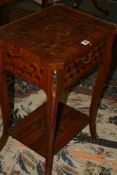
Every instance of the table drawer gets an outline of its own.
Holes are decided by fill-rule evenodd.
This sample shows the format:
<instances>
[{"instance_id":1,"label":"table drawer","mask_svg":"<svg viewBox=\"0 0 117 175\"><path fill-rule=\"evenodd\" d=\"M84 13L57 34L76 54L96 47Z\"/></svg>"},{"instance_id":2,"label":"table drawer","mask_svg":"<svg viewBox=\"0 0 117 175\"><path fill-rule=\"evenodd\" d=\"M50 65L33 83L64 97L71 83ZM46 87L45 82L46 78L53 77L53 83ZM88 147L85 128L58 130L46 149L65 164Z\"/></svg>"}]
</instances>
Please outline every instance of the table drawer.
<instances>
[{"instance_id":1,"label":"table drawer","mask_svg":"<svg viewBox=\"0 0 117 175\"><path fill-rule=\"evenodd\" d=\"M91 67L93 67L100 63L103 59L101 58L103 58L105 45L105 41L104 41L102 42L96 46L91 49L90 51L84 52L84 53L80 55L80 57L75 56L75 57L69 60L65 66L64 73L64 87L66 88L73 84L75 82L79 80L77 79L79 79L91 70Z\"/></svg>"}]
</instances>

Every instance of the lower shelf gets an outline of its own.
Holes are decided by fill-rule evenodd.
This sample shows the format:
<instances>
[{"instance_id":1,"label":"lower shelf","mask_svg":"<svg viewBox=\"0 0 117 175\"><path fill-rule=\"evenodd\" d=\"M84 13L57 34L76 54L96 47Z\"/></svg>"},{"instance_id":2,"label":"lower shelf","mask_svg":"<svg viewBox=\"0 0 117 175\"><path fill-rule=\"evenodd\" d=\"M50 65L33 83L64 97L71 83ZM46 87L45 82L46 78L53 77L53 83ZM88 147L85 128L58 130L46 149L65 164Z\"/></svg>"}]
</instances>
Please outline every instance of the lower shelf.
<instances>
[{"instance_id":1,"label":"lower shelf","mask_svg":"<svg viewBox=\"0 0 117 175\"><path fill-rule=\"evenodd\" d=\"M9 132L9 134L27 146L41 155L45 157L46 157L47 149L47 136L48 138L47 132L48 134L46 123L46 109L47 105L45 104L44 104L36 110L30 114L30 115L23 119L14 126L10 127ZM68 106L61 103L60 102L58 109L57 118L56 135L54 147L54 152L55 154L66 144L80 131L89 123L88 117L84 114Z\"/></svg>"}]
</instances>

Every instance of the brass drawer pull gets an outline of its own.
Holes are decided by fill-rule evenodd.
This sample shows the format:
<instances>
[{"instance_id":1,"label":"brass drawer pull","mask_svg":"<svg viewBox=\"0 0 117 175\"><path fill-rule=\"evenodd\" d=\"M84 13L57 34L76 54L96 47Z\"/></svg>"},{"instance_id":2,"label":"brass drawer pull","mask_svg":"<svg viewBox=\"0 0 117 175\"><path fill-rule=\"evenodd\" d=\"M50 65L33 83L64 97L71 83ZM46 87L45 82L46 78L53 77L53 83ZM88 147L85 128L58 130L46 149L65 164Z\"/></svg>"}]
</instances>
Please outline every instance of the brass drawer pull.
<instances>
[{"instance_id":1,"label":"brass drawer pull","mask_svg":"<svg viewBox=\"0 0 117 175\"><path fill-rule=\"evenodd\" d=\"M81 62L85 64L87 64L91 62L92 57L92 53L90 53L86 56L81 58Z\"/></svg>"}]
</instances>

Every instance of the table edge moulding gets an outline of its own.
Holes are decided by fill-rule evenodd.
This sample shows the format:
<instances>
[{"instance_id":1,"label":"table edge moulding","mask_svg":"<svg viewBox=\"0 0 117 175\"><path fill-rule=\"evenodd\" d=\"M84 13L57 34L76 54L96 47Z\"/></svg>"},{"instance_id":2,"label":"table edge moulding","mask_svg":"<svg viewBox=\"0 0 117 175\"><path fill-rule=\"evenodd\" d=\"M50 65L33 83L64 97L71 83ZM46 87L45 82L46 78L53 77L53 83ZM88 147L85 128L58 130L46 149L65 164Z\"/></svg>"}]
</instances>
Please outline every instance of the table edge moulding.
<instances>
[{"instance_id":1,"label":"table edge moulding","mask_svg":"<svg viewBox=\"0 0 117 175\"><path fill-rule=\"evenodd\" d=\"M107 22L64 6L52 6L46 8L39 12L32 14L17 21L4 26L0 28L0 85L0 104L2 113L3 125L3 131L0 143L0 149L2 150L10 134L12 136L30 148L46 158L46 175L50 175L52 170L53 156L79 132L87 125L89 126L92 137L97 137L96 128L96 118L98 106L100 99L100 95L108 74L112 56L112 49L114 37L116 33L116 28L114 25ZM27 81L35 84L44 90L47 96L47 102L45 103L26 117L14 125L10 121L12 113L11 114L9 95L7 85L7 78L6 73L7 71L22 78ZM97 74L94 87L89 111L89 115L84 114L60 102L60 97L64 89L66 89L70 87L89 72L97 66Z\"/></svg>"}]
</instances>

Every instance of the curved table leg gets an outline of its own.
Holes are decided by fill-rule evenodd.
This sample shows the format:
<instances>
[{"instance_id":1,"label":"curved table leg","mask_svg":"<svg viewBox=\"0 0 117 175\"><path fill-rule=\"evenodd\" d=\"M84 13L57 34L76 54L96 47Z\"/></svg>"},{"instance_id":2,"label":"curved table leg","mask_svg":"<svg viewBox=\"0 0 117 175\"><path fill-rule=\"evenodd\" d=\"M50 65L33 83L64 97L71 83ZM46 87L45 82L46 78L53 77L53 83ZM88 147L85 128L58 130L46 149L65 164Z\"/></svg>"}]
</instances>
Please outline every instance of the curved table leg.
<instances>
[{"instance_id":1,"label":"curved table leg","mask_svg":"<svg viewBox=\"0 0 117 175\"><path fill-rule=\"evenodd\" d=\"M98 0L92 0L93 3L96 8L97 9L102 12L107 16L109 12L101 7L100 2L99 4Z\"/></svg>"},{"instance_id":2,"label":"curved table leg","mask_svg":"<svg viewBox=\"0 0 117 175\"><path fill-rule=\"evenodd\" d=\"M54 152L54 146L56 130L55 131L56 125L57 110L58 106L58 99L60 91L59 87L60 85L60 81L59 83L60 79L59 72L57 70L53 70L50 68L48 76L48 85L47 100L48 98L47 103L47 120L48 136L48 143L47 141L48 145L47 153L46 164L46 173L44 174L49 175L51 175L52 167Z\"/></svg>"},{"instance_id":3,"label":"curved table leg","mask_svg":"<svg viewBox=\"0 0 117 175\"><path fill-rule=\"evenodd\" d=\"M42 8L48 7L49 3L48 5L48 0L42 0Z\"/></svg>"},{"instance_id":4,"label":"curved table leg","mask_svg":"<svg viewBox=\"0 0 117 175\"><path fill-rule=\"evenodd\" d=\"M9 18L10 14L9 10L8 5L2 5L4 6L0 6L0 26L8 23L10 20Z\"/></svg>"},{"instance_id":5,"label":"curved table leg","mask_svg":"<svg viewBox=\"0 0 117 175\"><path fill-rule=\"evenodd\" d=\"M0 151L3 148L6 143L7 140L9 135L8 136L8 132L10 124L10 102L8 97L7 82L7 78L5 72L3 72L3 68L5 64L4 62L3 64L3 59L1 58L5 58L5 54L4 56L3 52L0 52L0 104L2 115L3 127L2 136L0 140ZM2 51L2 48L1 49Z\"/></svg>"},{"instance_id":6,"label":"curved table leg","mask_svg":"<svg viewBox=\"0 0 117 175\"><path fill-rule=\"evenodd\" d=\"M100 100L100 96L102 92L104 85L104 84L107 79L108 74L111 63L112 55L111 49L112 51L112 45L109 43L112 43L113 37L108 37L110 38L106 41L107 43L105 48L104 48L105 50L103 58L99 68L98 71L95 84L94 89L92 96L91 104L90 108L89 117L89 124L90 130L92 137L97 138L98 136L96 130L96 117L99 104L101 99Z\"/></svg>"},{"instance_id":7,"label":"curved table leg","mask_svg":"<svg viewBox=\"0 0 117 175\"><path fill-rule=\"evenodd\" d=\"M108 15L109 12L101 7L100 2L99 4L98 0L92 0L92 2L97 10L101 11L102 12L106 15ZM74 8L78 8L80 4L82 1L83 0L75 0L75 4Z\"/></svg>"},{"instance_id":8,"label":"curved table leg","mask_svg":"<svg viewBox=\"0 0 117 175\"><path fill-rule=\"evenodd\" d=\"M2 136L0 140L0 150L2 150L2 149L6 143L7 140L9 135L8 134L9 127L10 123L7 121L9 121L10 113L8 99L8 95L7 91L5 87L7 87L6 82L5 74L4 76L3 73L0 73L0 83L2 86L0 88L0 105L2 114L3 126Z\"/></svg>"}]
</instances>

